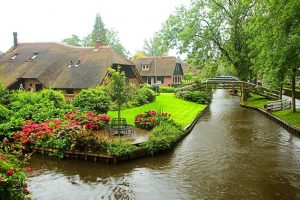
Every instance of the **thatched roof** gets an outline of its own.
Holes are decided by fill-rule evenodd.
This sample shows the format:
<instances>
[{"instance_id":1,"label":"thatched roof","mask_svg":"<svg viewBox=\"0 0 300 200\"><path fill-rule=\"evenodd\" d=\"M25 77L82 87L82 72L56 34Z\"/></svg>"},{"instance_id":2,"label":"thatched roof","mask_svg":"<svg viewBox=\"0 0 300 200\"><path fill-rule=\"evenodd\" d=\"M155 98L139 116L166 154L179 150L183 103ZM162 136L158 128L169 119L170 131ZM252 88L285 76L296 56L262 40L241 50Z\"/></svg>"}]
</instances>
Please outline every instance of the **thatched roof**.
<instances>
[{"instance_id":1,"label":"thatched roof","mask_svg":"<svg viewBox=\"0 0 300 200\"><path fill-rule=\"evenodd\" d=\"M97 49L93 47L77 47L66 45L62 43L20 43L17 47L12 47L9 51L0 57L0 72L2 81L5 86L9 86L21 78L33 78L38 80L43 84L49 87L56 88L84 88L95 87L100 85L106 75L108 68L117 64L130 67L135 71L134 63L124 57L108 46L102 46ZM37 53L36 59L31 60L32 56ZM17 55L14 60L9 60L15 55ZM71 61L74 64L70 67ZM80 62L78 66L74 66L79 62Z\"/></svg>"},{"instance_id":2,"label":"thatched roof","mask_svg":"<svg viewBox=\"0 0 300 200\"><path fill-rule=\"evenodd\" d=\"M145 57L139 58L135 61L134 62L138 71L139 72L141 76L173 76L175 68L175 67L178 63L181 67L181 63L178 61L177 61L176 57L170 56L163 56L159 57ZM149 69L148 71L142 70L142 65L145 65L143 64L147 64L149 65ZM156 64L156 68L155 66Z\"/></svg>"}]
</instances>

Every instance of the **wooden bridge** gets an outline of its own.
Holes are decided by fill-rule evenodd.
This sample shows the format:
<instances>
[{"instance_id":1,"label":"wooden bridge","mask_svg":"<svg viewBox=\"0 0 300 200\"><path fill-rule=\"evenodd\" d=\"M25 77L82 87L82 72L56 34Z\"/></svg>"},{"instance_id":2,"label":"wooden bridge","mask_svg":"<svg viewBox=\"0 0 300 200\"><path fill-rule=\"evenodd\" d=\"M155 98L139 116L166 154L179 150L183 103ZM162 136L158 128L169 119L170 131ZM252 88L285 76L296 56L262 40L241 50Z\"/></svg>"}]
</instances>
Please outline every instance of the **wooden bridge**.
<instances>
[{"instance_id":1,"label":"wooden bridge","mask_svg":"<svg viewBox=\"0 0 300 200\"><path fill-rule=\"evenodd\" d=\"M241 81L237 78L232 76L219 76L217 77L208 79L200 84L200 88L211 89L229 89L242 91L241 92L242 99L244 99L244 91L257 94L271 99L279 99L279 91L277 91L271 90L265 87L251 83L243 81ZM187 86L179 89L182 89L188 87L193 87L193 84L192 86Z\"/></svg>"}]
</instances>

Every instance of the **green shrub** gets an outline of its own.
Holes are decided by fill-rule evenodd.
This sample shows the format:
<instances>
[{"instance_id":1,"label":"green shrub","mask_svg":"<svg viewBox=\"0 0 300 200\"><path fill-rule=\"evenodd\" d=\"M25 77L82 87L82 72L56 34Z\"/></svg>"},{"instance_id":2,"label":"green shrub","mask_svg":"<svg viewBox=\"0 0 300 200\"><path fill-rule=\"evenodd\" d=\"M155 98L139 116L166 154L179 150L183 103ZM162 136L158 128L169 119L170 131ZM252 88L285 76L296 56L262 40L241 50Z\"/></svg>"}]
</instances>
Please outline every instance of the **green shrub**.
<instances>
[{"instance_id":1,"label":"green shrub","mask_svg":"<svg viewBox=\"0 0 300 200\"><path fill-rule=\"evenodd\" d=\"M179 98L189 101L201 104L208 104L210 103L212 98L212 94L211 92L199 91L191 91L188 90L184 91L177 91L175 94L176 97Z\"/></svg>"},{"instance_id":2,"label":"green shrub","mask_svg":"<svg viewBox=\"0 0 300 200\"><path fill-rule=\"evenodd\" d=\"M8 121L12 112L4 106L0 104L0 123L3 123Z\"/></svg>"},{"instance_id":3,"label":"green shrub","mask_svg":"<svg viewBox=\"0 0 300 200\"><path fill-rule=\"evenodd\" d=\"M11 91L0 86L0 104L5 105L3 106L8 106L10 104L12 97L12 93Z\"/></svg>"},{"instance_id":4,"label":"green shrub","mask_svg":"<svg viewBox=\"0 0 300 200\"><path fill-rule=\"evenodd\" d=\"M183 133L181 128L175 124L173 123L165 122L156 127L152 130L149 138L143 145L151 154L168 149L179 139L182 134Z\"/></svg>"},{"instance_id":5,"label":"green shrub","mask_svg":"<svg viewBox=\"0 0 300 200\"><path fill-rule=\"evenodd\" d=\"M119 157L128 155L137 149L136 148L136 147L130 144L126 143L121 140L118 140L109 144L108 145L108 151L111 155Z\"/></svg>"},{"instance_id":6,"label":"green shrub","mask_svg":"<svg viewBox=\"0 0 300 200\"><path fill-rule=\"evenodd\" d=\"M51 89L43 89L40 93L43 99L46 99L53 102L55 106L59 108L63 107L66 103L66 100L62 92L62 91L55 90Z\"/></svg>"},{"instance_id":7,"label":"green shrub","mask_svg":"<svg viewBox=\"0 0 300 200\"><path fill-rule=\"evenodd\" d=\"M4 137L11 138L14 133L18 130L19 130L21 126L25 123L25 120L23 118L19 118L15 116L12 116L8 121L4 123L0 123L0 141L1 139L1 142Z\"/></svg>"},{"instance_id":8,"label":"green shrub","mask_svg":"<svg viewBox=\"0 0 300 200\"><path fill-rule=\"evenodd\" d=\"M74 98L73 103L74 107L80 110L87 111L91 111L99 114L100 113L107 113L109 109L110 103L108 95L105 93L103 89L99 88L90 88L88 89L84 89Z\"/></svg>"},{"instance_id":9,"label":"green shrub","mask_svg":"<svg viewBox=\"0 0 300 200\"><path fill-rule=\"evenodd\" d=\"M155 99L155 93L150 89L146 87L143 87L139 89L136 89L132 96L131 101L133 106L140 106L149 103L153 102Z\"/></svg>"},{"instance_id":10,"label":"green shrub","mask_svg":"<svg viewBox=\"0 0 300 200\"><path fill-rule=\"evenodd\" d=\"M159 90L160 93L174 93L175 92L175 88L173 87L160 87Z\"/></svg>"}]
</instances>

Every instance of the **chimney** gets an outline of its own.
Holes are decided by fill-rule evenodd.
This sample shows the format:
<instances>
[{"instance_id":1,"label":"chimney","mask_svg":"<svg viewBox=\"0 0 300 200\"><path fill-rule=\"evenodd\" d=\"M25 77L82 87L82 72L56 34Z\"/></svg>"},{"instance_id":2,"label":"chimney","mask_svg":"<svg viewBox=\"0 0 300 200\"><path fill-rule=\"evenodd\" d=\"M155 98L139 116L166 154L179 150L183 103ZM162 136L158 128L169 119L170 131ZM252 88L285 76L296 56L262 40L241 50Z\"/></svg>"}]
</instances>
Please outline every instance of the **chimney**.
<instances>
[{"instance_id":1,"label":"chimney","mask_svg":"<svg viewBox=\"0 0 300 200\"><path fill-rule=\"evenodd\" d=\"M95 44L95 48L98 49L102 46L104 46L104 45L100 40L98 37Z\"/></svg>"},{"instance_id":2,"label":"chimney","mask_svg":"<svg viewBox=\"0 0 300 200\"><path fill-rule=\"evenodd\" d=\"M16 47L18 45L17 32L13 32L14 42L14 47Z\"/></svg>"}]
</instances>

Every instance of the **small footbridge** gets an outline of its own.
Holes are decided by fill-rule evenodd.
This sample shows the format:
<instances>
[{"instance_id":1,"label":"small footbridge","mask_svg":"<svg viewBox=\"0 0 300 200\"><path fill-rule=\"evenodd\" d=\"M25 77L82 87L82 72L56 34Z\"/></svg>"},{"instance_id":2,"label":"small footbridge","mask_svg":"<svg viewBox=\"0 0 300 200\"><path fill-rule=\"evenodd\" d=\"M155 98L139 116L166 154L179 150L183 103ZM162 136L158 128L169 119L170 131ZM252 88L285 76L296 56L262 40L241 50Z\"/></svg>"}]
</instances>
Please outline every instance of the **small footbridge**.
<instances>
[{"instance_id":1,"label":"small footbridge","mask_svg":"<svg viewBox=\"0 0 300 200\"><path fill-rule=\"evenodd\" d=\"M239 80L238 78L231 76L216 76L218 77L208 79L205 81L197 85L200 89L202 88L206 90L209 89L226 89L237 90L241 92L241 98L244 99L244 96L245 92L248 93L253 93L272 99L279 99L279 91L269 89L260 85L255 84ZM190 85L192 86L181 87L183 88L177 88L180 90L188 87L192 87L195 85Z\"/></svg>"}]
</instances>

